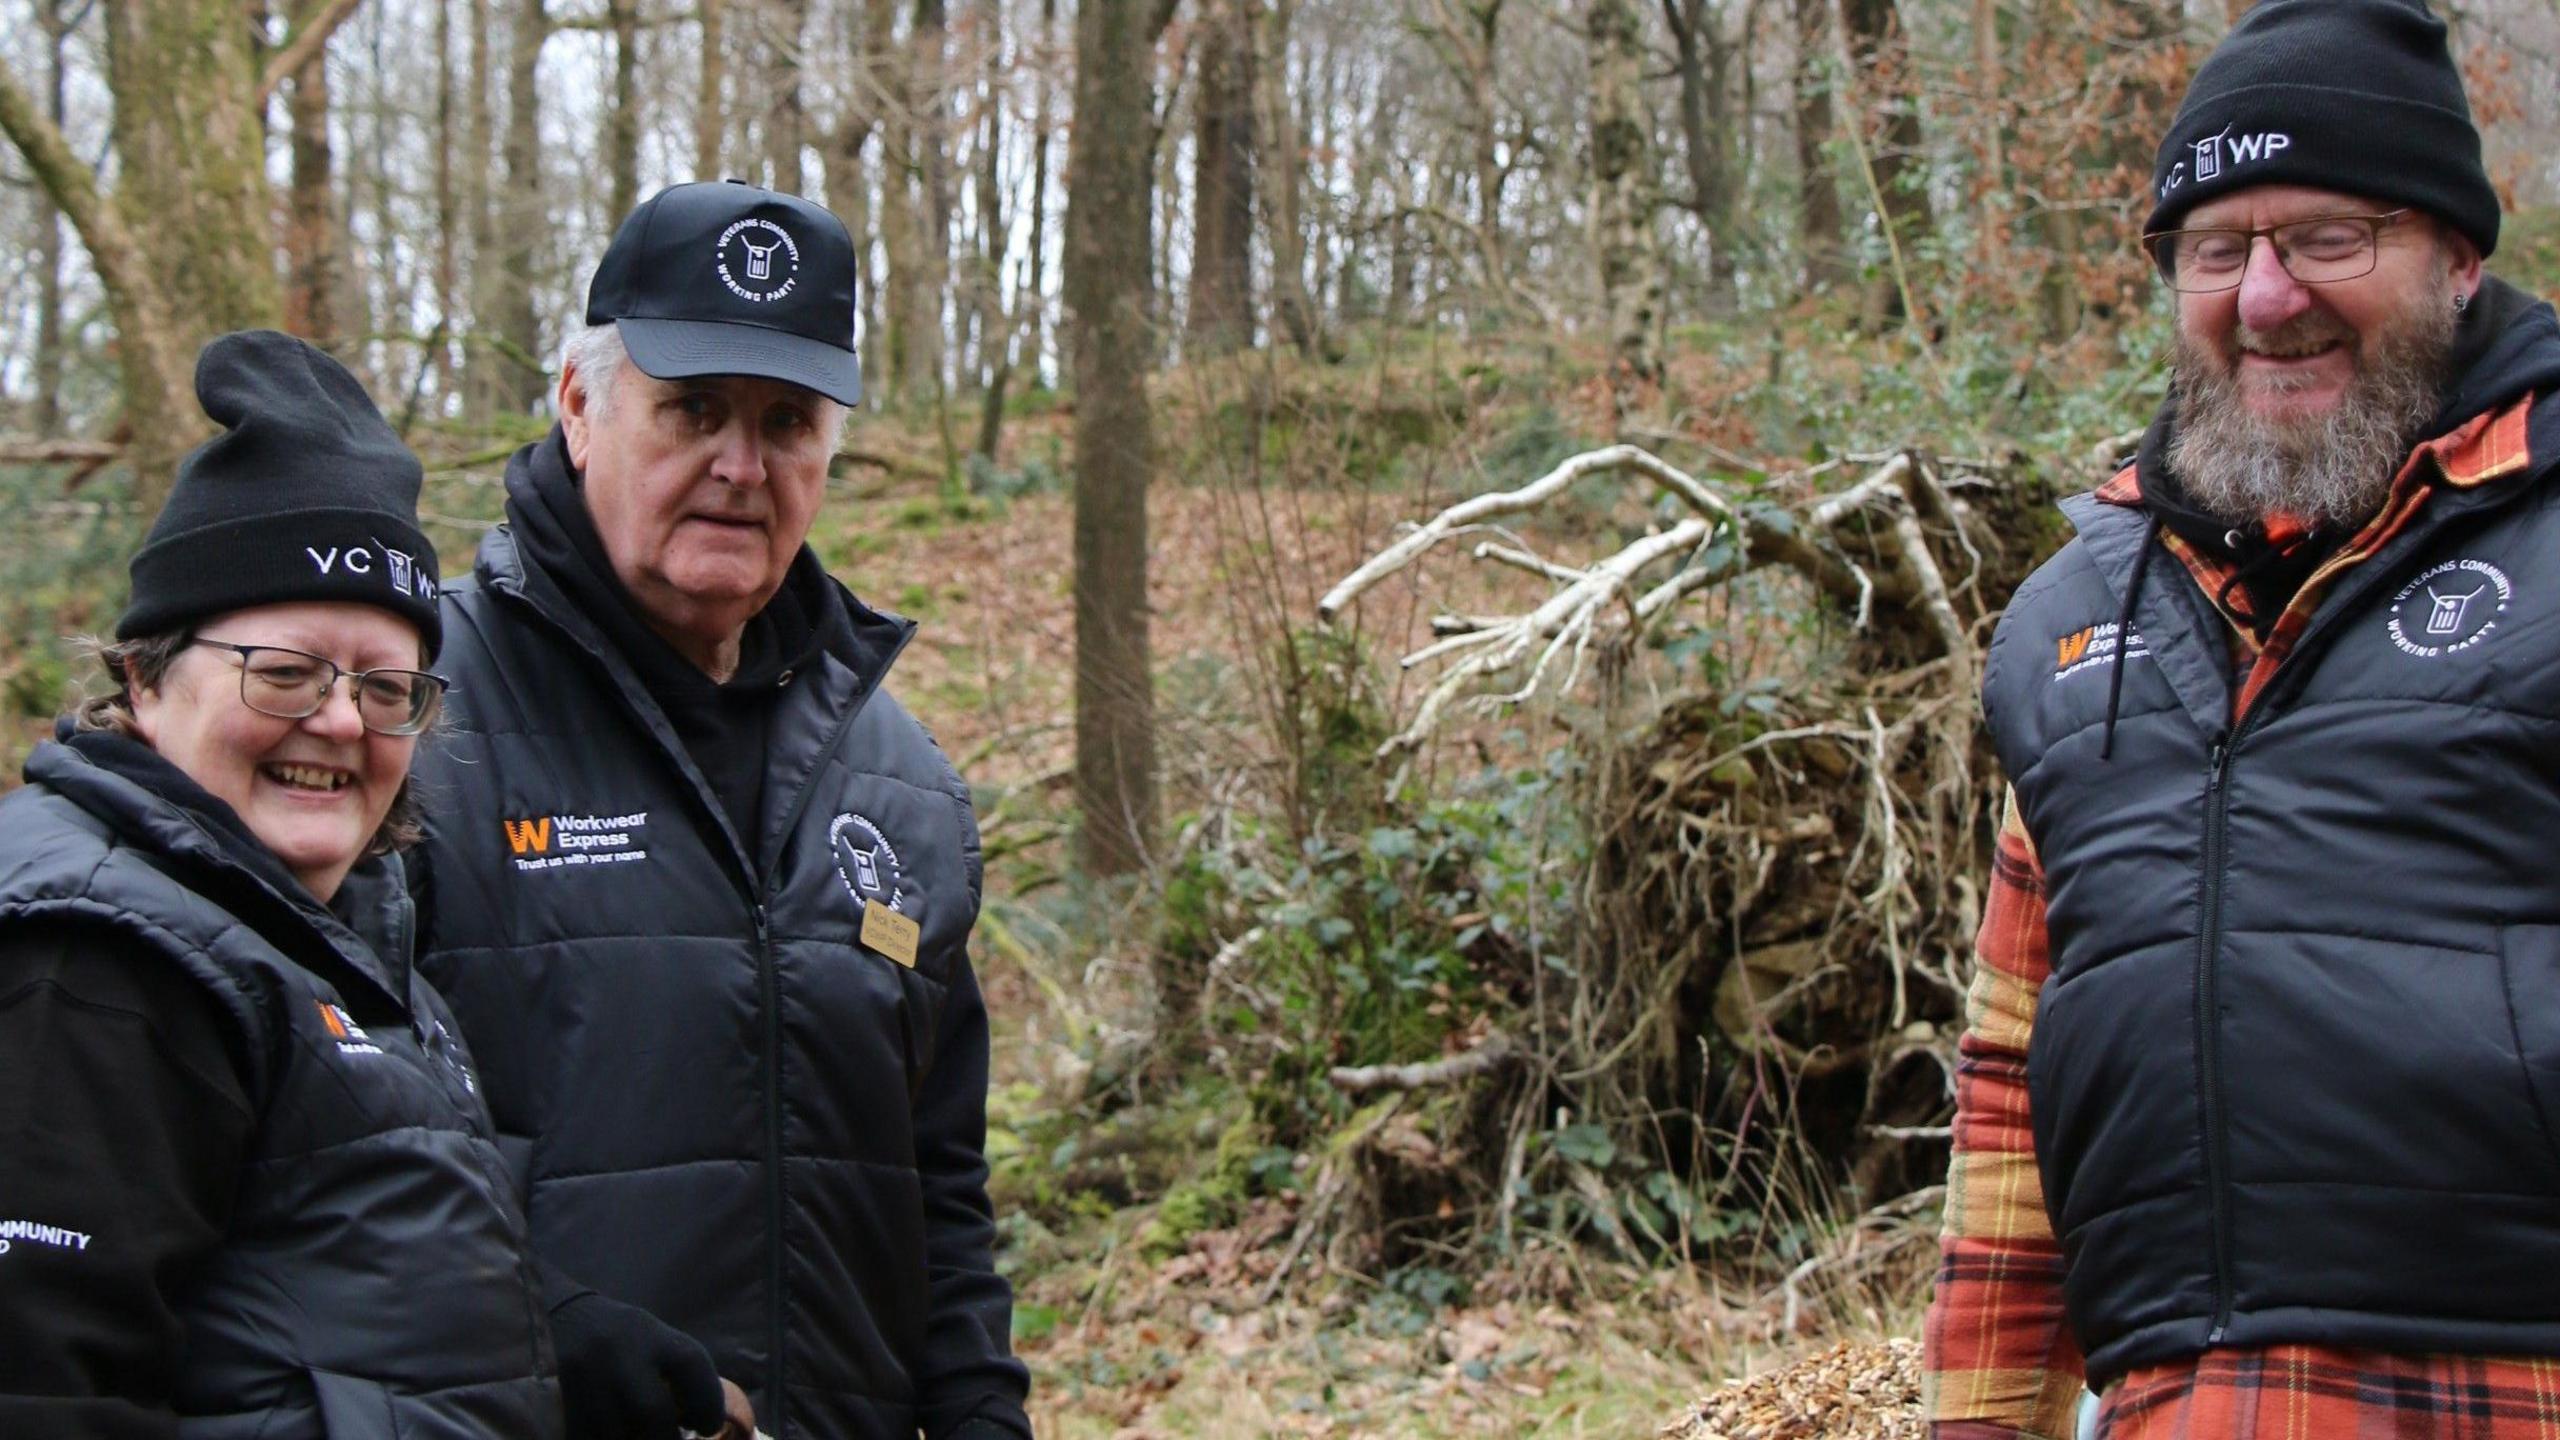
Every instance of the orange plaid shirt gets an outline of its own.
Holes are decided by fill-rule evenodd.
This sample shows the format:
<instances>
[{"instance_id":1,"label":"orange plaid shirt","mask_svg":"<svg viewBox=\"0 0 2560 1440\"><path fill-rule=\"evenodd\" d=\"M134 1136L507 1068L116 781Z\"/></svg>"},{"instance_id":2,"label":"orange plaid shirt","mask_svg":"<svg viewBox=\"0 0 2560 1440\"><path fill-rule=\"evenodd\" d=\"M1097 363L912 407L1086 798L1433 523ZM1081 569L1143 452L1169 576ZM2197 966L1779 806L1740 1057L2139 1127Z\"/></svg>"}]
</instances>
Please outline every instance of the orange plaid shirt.
<instances>
[{"instance_id":1,"label":"orange plaid shirt","mask_svg":"<svg viewBox=\"0 0 2560 1440\"><path fill-rule=\"evenodd\" d=\"M2033 1151L2026 1064L2037 1000L2051 967L2043 873L2012 796L1996 845L1957 1069L1953 1147L1936 1290L1926 1321L1927 1411L1937 1440L2070 1437L2084 1373L2082 1352L2064 1316L2062 1252L2050 1226ZM2226 1350L2130 1371L2104 1397L2100 1432L2109 1440L2343 1440L2348 1437L2467 1437L2471 1440L2560 1440L2560 1358L2406 1355L2314 1345L2281 1345L2258 1350ZM2468 488L2525 470L2528 399L2467 424L2413 454L2378 516L2308 577L2263 641L2230 614L2237 687L2234 720L2255 702L2338 579L2398 534L2440 484ZM2228 569L2164 529L2159 538L2210 598L2222 595ZM2129 466L2096 492L2109 504L2139 504L2138 478Z\"/></svg>"}]
</instances>

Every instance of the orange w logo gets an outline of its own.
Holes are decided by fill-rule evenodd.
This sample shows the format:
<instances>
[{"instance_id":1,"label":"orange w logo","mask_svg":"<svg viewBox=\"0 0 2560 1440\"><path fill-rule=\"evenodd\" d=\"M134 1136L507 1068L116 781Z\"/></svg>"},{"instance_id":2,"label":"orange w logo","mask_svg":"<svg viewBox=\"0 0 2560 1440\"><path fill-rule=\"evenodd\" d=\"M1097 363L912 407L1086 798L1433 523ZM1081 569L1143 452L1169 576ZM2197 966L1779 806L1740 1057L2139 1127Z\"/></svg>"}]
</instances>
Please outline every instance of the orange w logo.
<instances>
[{"instance_id":1,"label":"orange w logo","mask_svg":"<svg viewBox=\"0 0 2560 1440\"><path fill-rule=\"evenodd\" d=\"M2057 670L2067 669L2085 657L2094 635L2095 627L2087 627L2071 635L2060 638L2057 643Z\"/></svg>"},{"instance_id":2,"label":"orange w logo","mask_svg":"<svg viewBox=\"0 0 2560 1440\"><path fill-rule=\"evenodd\" d=\"M527 820L502 820L507 839L513 854L522 855L530 851L537 853L547 851L551 833L551 818L546 816Z\"/></svg>"}]
</instances>

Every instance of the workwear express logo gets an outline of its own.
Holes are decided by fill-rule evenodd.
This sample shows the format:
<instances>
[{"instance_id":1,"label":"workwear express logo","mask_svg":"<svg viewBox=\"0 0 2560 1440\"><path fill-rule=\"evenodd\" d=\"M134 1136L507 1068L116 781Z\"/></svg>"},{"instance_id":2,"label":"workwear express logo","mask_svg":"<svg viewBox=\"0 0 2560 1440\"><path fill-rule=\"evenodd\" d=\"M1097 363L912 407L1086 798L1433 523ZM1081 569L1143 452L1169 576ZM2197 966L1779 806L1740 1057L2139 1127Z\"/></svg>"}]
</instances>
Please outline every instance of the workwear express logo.
<instances>
[{"instance_id":1,"label":"workwear express logo","mask_svg":"<svg viewBox=\"0 0 2560 1440\"><path fill-rule=\"evenodd\" d=\"M829 828L830 846L841 877L858 910L867 901L876 901L904 913L903 867L895 849L875 823L857 813L849 812L836 816Z\"/></svg>"},{"instance_id":2,"label":"workwear express logo","mask_svg":"<svg viewBox=\"0 0 2560 1440\"><path fill-rule=\"evenodd\" d=\"M2441 563L2419 574L2393 598L2387 623L2389 637L2398 649L2417 658L2434 659L2467 650L2487 641L2496 630L2513 597L2512 583L2500 568L2485 561L2465 558Z\"/></svg>"},{"instance_id":3,"label":"workwear express logo","mask_svg":"<svg viewBox=\"0 0 2560 1440\"><path fill-rule=\"evenodd\" d=\"M515 870L522 872L645 861L644 833L649 817L646 811L614 815L563 813L502 818L503 835Z\"/></svg>"},{"instance_id":4,"label":"workwear express logo","mask_svg":"<svg viewBox=\"0 0 2560 1440\"><path fill-rule=\"evenodd\" d=\"M2138 630L2127 632L2119 623L2111 621L2082 627L2056 640L2056 666L2053 678L2058 681L2074 674L2115 664L2120 661L2143 658L2148 654L2146 643Z\"/></svg>"},{"instance_id":5,"label":"workwear express logo","mask_svg":"<svg viewBox=\"0 0 2560 1440\"><path fill-rule=\"evenodd\" d=\"M769 221L751 218L734 222L722 232L716 246L717 273L723 284L733 293L751 302L766 303L781 300L795 289L800 257L796 242L783 228Z\"/></svg>"}]
</instances>

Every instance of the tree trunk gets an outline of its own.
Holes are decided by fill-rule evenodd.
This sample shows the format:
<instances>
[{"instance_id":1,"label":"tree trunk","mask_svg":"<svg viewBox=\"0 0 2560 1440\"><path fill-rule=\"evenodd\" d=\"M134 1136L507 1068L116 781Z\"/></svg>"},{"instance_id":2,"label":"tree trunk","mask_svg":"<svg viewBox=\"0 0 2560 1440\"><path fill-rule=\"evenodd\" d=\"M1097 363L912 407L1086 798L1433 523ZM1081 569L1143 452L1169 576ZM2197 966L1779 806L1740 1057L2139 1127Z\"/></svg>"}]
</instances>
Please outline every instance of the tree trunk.
<instances>
[{"instance_id":1,"label":"tree trunk","mask_svg":"<svg viewBox=\"0 0 2560 1440\"><path fill-rule=\"evenodd\" d=\"M178 457L203 433L204 424L187 383L196 336L186 332L123 210L97 189L95 174L4 67L0 67L0 129L24 156L38 186L72 226L89 253L117 331L123 383L124 417L132 438L126 455L134 472L137 508L145 517L155 513L169 486Z\"/></svg>"},{"instance_id":2,"label":"tree trunk","mask_svg":"<svg viewBox=\"0 0 2560 1440\"><path fill-rule=\"evenodd\" d=\"M726 131L725 91L725 12L727 0L695 0L700 27L700 63L695 111L695 180L710 180L723 178L722 158Z\"/></svg>"},{"instance_id":3,"label":"tree trunk","mask_svg":"<svg viewBox=\"0 0 2560 1440\"><path fill-rule=\"evenodd\" d=\"M1147 492L1152 463L1151 422L1146 383L1154 342L1150 324L1152 44L1136 4L1087 2L1079 7L1065 281L1076 373L1073 577L1076 618L1076 789L1081 815L1075 854L1082 870L1097 876L1125 875L1141 869L1154 854L1157 804L1148 600Z\"/></svg>"},{"instance_id":4,"label":"tree trunk","mask_svg":"<svg viewBox=\"0 0 2560 1440\"><path fill-rule=\"evenodd\" d=\"M1296 0L1272 0L1271 8L1257 17L1261 34L1253 64L1258 119L1269 140L1259 156L1259 188L1272 262L1271 291L1277 328L1302 355L1318 356L1323 344L1318 313L1307 288L1304 229L1300 213L1300 180L1306 158L1285 83Z\"/></svg>"},{"instance_id":5,"label":"tree trunk","mask_svg":"<svg viewBox=\"0 0 2560 1440\"><path fill-rule=\"evenodd\" d=\"M1794 135L1800 180L1798 231L1807 291L1820 291L1847 280L1852 273L1844 248L1844 219L1836 173L1826 153L1834 130L1833 83L1827 73L1833 51L1830 28L1832 0L1794 0L1796 60L1793 76L1795 115Z\"/></svg>"},{"instance_id":6,"label":"tree trunk","mask_svg":"<svg viewBox=\"0 0 2560 1440\"><path fill-rule=\"evenodd\" d=\"M1193 187L1194 243L1184 335L1185 349L1202 356L1226 352L1249 341L1252 323L1251 270L1255 151L1253 48L1243 6L1259 0L1200 0L1201 18L1195 29L1196 85Z\"/></svg>"},{"instance_id":7,"label":"tree trunk","mask_svg":"<svg viewBox=\"0 0 2560 1440\"><path fill-rule=\"evenodd\" d=\"M800 56L806 32L807 0L766 0L765 72L763 78L767 109L764 121L766 168L771 188L795 195L806 193L807 180L804 164L806 129Z\"/></svg>"},{"instance_id":8,"label":"tree trunk","mask_svg":"<svg viewBox=\"0 0 2560 1440\"><path fill-rule=\"evenodd\" d=\"M513 414L526 414L546 396L549 382L534 297L541 255L540 242L548 227L548 208L541 174L539 58L551 28L544 0L517 0L510 51L508 120L503 149L505 176L499 206L499 248L492 266L484 256L479 266L488 276L479 328L499 347L500 359L492 371L495 404Z\"/></svg>"},{"instance_id":9,"label":"tree trunk","mask_svg":"<svg viewBox=\"0 0 2560 1440\"><path fill-rule=\"evenodd\" d=\"M1600 283L1612 348L1611 383L1613 406L1622 420L1632 409L1635 387L1660 381L1662 371L1652 338L1661 307L1660 269L1651 256L1652 183L1649 147L1641 91L1644 41L1633 0L1587 0L1586 18L1591 96L1591 150Z\"/></svg>"},{"instance_id":10,"label":"tree trunk","mask_svg":"<svg viewBox=\"0 0 2560 1440\"><path fill-rule=\"evenodd\" d=\"M613 44L613 65L611 91L603 127L603 148L609 187L606 210L609 224L617 225L637 207L640 119L636 97L639 35L638 0L606 0L607 21Z\"/></svg>"},{"instance_id":11,"label":"tree trunk","mask_svg":"<svg viewBox=\"0 0 2560 1440\"><path fill-rule=\"evenodd\" d=\"M288 103L291 156L291 183L288 197L285 243L289 281L285 296L286 329L325 348L332 348L342 333L335 303L342 281L343 264L333 190L334 159L330 129L331 102L325 45L292 79Z\"/></svg>"},{"instance_id":12,"label":"tree trunk","mask_svg":"<svg viewBox=\"0 0 2560 1440\"><path fill-rule=\"evenodd\" d=\"M1845 36L1861 102L1882 123L1864 127L1881 220L1901 258L1900 267L1889 267L1869 281L1862 311L1870 330L1905 318L1901 283L1917 244L1934 225L1921 164L1923 138L1906 37L1896 0L1840 0Z\"/></svg>"},{"instance_id":13,"label":"tree trunk","mask_svg":"<svg viewBox=\"0 0 2560 1440\"><path fill-rule=\"evenodd\" d=\"M909 50L913 65L910 113L917 118L911 137L920 190L918 259L922 317L910 342L921 392L940 400L945 387L946 335L943 316L951 289L950 256L954 201L949 150L950 87L948 77L947 9L944 0L916 0Z\"/></svg>"},{"instance_id":14,"label":"tree trunk","mask_svg":"<svg viewBox=\"0 0 2560 1440\"><path fill-rule=\"evenodd\" d=\"M38 332L33 366L34 396L32 419L34 433L45 438L59 435L62 425L61 392L65 367L62 212L49 194L39 190L36 199L36 257ZM44 113L58 133L66 117L66 43L71 22L62 0L41 0L36 15L46 43Z\"/></svg>"},{"instance_id":15,"label":"tree trunk","mask_svg":"<svg viewBox=\"0 0 2560 1440\"><path fill-rule=\"evenodd\" d=\"M1736 169L1732 153L1728 92L1732 53L1715 28L1718 18L1703 0L1662 0L1662 9L1674 41L1685 164L1690 187L1687 204L1709 236L1708 277L1711 303L1728 312L1735 302L1734 197Z\"/></svg>"},{"instance_id":16,"label":"tree trunk","mask_svg":"<svg viewBox=\"0 0 2560 1440\"><path fill-rule=\"evenodd\" d=\"M1014 301L1005 293L1004 270L1009 247L1009 221L1005 212L1001 169L1005 76L1003 66L1003 0L984 0L979 11L986 59L981 109L976 204L979 228L978 277L978 371L981 382L981 412L975 452L992 462L1000 442L1005 394L1011 377Z\"/></svg>"},{"instance_id":17,"label":"tree trunk","mask_svg":"<svg viewBox=\"0 0 2560 1440\"><path fill-rule=\"evenodd\" d=\"M453 0L436 0L436 96L434 116L433 197L435 220L433 273L435 319L428 358L432 370L429 380L440 398L450 392L454 372L452 364L452 329L460 309L458 240L463 221L458 201L453 153L457 140L455 128L456 79L453 62Z\"/></svg>"},{"instance_id":18,"label":"tree trunk","mask_svg":"<svg viewBox=\"0 0 2560 1440\"><path fill-rule=\"evenodd\" d=\"M490 330L492 317L490 293L495 284L499 250L498 201L491 175L497 130L490 92L496 78L491 37L494 22L490 0L468 0L469 59L462 79L465 86L463 165L459 186L463 205L469 214L472 240L468 271L469 317L464 353L464 412L467 423L483 426L497 408L504 358Z\"/></svg>"},{"instance_id":19,"label":"tree trunk","mask_svg":"<svg viewBox=\"0 0 2560 1440\"><path fill-rule=\"evenodd\" d=\"M1038 94L1035 105L1033 168L1029 203L1032 207L1027 279L1023 303L1028 306L1024 352L1036 384L1048 346L1046 248L1050 198L1050 180L1056 82L1052 69L1059 54L1056 37L1056 0L1041 0L1041 27L1039 59L1034 71Z\"/></svg>"},{"instance_id":20,"label":"tree trunk","mask_svg":"<svg viewBox=\"0 0 2560 1440\"><path fill-rule=\"evenodd\" d=\"M282 316L260 112L255 100L257 72L237 0L121 0L102 8L116 115L114 138L119 170L116 200L173 307L180 345L189 354L216 333L275 325Z\"/></svg>"},{"instance_id":21,"label":"tree trunk","mask_svg":"<svg viewBox=\"0 0 2560 1440\"><path fill-rule=\"evenodd\" d=\"M857 83L848 87L822 157L827 203L846 223L858 264L856 303L863 346L866 390L878 390L886 378L881 363L880 295L884 276L869 262L877 230L870 178L869 142L879 126L878 96L882 93L870 75L874 60L868 48L868 24L885 0L840 6L836 16L852 59L851 69Z\"/></svg>"},{"instance_id":22,"label":"tree trunk","mask_svg":"<svg viewBox=\"0 0 2560 1440\"><path fill-rule=\"evenodd\" d=\"M895 6L888 0L871 0L863 57L871 73L870 91L885 98L876 122L879 150L879 228L885 260L883 291L885 306L880 383L873 388L885 398L907 398L918 383L919 334L928 316L921 279L920 230L914 183L916 170L912 149L911 99L907 51L895 37Z\"/></svg>"}]
</instances>

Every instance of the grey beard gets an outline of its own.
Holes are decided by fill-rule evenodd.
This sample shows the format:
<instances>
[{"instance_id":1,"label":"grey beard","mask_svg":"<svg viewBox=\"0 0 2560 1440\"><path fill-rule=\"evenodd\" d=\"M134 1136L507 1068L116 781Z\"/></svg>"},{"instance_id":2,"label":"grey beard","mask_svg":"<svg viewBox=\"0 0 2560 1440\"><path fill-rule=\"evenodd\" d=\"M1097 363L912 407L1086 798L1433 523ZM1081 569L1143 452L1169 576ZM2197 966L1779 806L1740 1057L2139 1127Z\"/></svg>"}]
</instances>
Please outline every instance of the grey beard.
<instances>
[{"instance_id":1,"label":"grey beard","mask_svg":"<svg viewBox=\"0 0 2560 1440\"><path fill-rule=\"evenodd\" d=\"M2178 408L2167 459L2191 502L2218 519L2244 525L2281 512L2316 526L2353 528L2379 511L2409 450L2439 407L2458 317L2449 308L2421 304L2408 321L2384 335L2374 360L2360 366L2346 393L2328 413L2312 420L2270 421L2245 405L2236 364L2226 366L2182 333L2172 387Z\"/></svg>"}]
</instances>

